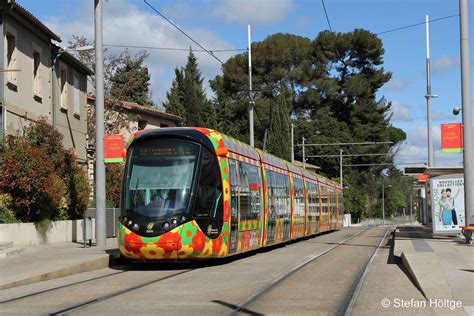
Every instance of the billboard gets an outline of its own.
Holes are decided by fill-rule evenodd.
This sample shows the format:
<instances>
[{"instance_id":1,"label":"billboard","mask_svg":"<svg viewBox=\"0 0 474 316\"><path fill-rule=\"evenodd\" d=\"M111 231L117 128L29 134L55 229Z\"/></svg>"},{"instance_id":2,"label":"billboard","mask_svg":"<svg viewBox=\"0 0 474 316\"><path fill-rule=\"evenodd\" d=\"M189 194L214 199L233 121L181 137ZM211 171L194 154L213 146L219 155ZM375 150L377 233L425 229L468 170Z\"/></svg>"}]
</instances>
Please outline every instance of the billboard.
<instances>
[{"instance_id":1,"label":"billboard","mask_svg":"<svg viewBox=\"0 0 474 316\"><path fill-rule=\"evenodd\" d=\"M461 229L460 226L465 226L464 189L464 179L462 174L454 174L450 175L446 175L433 178L430 180L432 221L433 227L433 233L461 233Z\"/></svg>"},{"instance_id":2,"label":"billboard","mask_svg":"<svg viewBox=\"0 0 474 316\"><path fill-rule=\"evenodd\" d=\"M443 153L460 153L463 151L462 128L462 123L452 123L450 124L441 124L441 147Z\"/></svg>"}]
</instances>

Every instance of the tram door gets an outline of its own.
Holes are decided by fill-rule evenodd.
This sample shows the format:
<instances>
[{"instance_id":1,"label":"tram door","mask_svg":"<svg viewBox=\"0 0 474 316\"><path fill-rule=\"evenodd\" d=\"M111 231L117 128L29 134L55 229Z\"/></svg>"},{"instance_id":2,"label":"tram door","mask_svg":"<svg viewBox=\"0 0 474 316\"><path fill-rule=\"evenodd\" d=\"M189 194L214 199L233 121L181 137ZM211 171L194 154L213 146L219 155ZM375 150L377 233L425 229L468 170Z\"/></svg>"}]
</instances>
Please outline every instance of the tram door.
<instances>
[{"instance_id":1,"label":"tram door","mask_svg":"<svg viewBox=\"0 0 474 316\"><path fill-rule=\"evenodd\" d=\"M275 178L273 172L266 171L266 179L268 198L268 207L267 232L267 244L271 244L274 243L275 234L276 218L276 201L275 182Z\"/></svg>"},{"instance_id":2,"label":"tram door","mask_svg":"<svg viewBox=\"0 0 474 316\"><path fill-rule=\"evenodd\" d=\"M289 175L287 175L279 174L280 181L280 185L282 192L283 198L283 202L284 222L283 240L288 240L290 239L291 221L291 215L290 188Z\"/></svg>"},{"instance_id":3,"label":"tram door","mask_svg":"<svg viewBox=\"0 0 474 316\"><path fill-rule=\"evenodd\" d=\"M238 193L238 182L237 172L236 161L232 159L229 159L229 167L231 187L231 204L230 202L231 211L230 240L229 253L235 252L237 249L238 227L238 210L239 206Z\"/></svg>"}]
</instances>

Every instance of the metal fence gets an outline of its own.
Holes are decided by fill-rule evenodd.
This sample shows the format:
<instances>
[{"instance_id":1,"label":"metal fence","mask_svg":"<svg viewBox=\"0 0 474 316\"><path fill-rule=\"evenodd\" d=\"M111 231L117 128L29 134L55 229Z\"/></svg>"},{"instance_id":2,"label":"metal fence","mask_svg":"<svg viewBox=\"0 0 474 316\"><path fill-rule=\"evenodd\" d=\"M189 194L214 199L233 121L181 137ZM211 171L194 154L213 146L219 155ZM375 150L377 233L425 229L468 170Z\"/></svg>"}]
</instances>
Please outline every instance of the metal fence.
<instances>
[{"instance_id":1,"label":"metal fence","mask_svg":"<svg viewBox=\"0 0 474 316\"><path fill-rule=\"evenodd\" d=\"M390 217L389 217L385 219L385 225L395 225L408 224L412 223L413 225L416 221L414 216L413 215L411 219L409 215L406 216ZM355 225L366 226L379 226L383 225L383 220L380 218L368 218L363 220L359 223ZM354 224L351 225L354 226Z\"/></svg>"}]
</instances>

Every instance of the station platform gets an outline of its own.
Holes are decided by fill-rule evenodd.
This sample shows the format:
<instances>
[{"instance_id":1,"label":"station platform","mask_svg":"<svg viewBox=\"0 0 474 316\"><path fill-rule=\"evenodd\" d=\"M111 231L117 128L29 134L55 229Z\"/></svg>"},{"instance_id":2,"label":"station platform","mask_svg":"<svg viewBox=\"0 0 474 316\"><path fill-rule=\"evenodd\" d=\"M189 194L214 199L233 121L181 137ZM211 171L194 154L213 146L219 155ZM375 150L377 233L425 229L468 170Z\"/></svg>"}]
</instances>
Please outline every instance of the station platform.
<instances>
[{"instance_id":1,"label":"station platform","mask_svg":"<svg viewBox=\"0 0 474 316\"><path fill-rule=\"evenodd\" d=\"M84 248L84 245L79 243L62 243L46 245L41 245L26 247L24 251L16 255L0 259L0 290L58 278L70 275L108 267L116 262L120 258L116 238L108 238L107 243L105 247L94 247Z\"/></svg>"},{"instance_id":2,"label":"station platform","mask_svg":"<svg viewBox=\"0 0 474 316\"><path fill-rule=\"evenodd\" d=\"M437 300L461 301L464 310L470 315L474 315L474 245L465 243L464 238L455 236L445 236L433 235L431 229L420 225L397 226L395 234L394 251L393 255L400 257L404 266L419 289L428 301Z\"/></svg>"}]
</instances>

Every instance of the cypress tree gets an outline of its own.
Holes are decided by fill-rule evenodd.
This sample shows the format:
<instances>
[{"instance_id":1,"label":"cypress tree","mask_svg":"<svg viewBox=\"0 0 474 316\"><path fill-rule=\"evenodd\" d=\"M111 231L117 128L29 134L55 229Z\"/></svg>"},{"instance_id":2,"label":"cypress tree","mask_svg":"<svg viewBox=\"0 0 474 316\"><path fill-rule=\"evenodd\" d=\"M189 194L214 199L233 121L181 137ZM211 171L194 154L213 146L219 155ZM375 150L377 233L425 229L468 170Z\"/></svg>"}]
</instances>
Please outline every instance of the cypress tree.
<instances>
[{"instance_id":1,"label":"cypress tree","mask_svg":"<svg viewBox=\"0 0 474 316\"><path fill-rule=\"evenodd\" d=\"M167 99L163 104L167 111L183 117L183 126L207 127L211 125L215 125L215 115L210 102L207 98L203 85L203 79L200 72L196 58L192 50L190 49L186 66L180 70L176 69L176 77L173 81L171 89L167 95Z\"/></svg>"}]
</instances>

